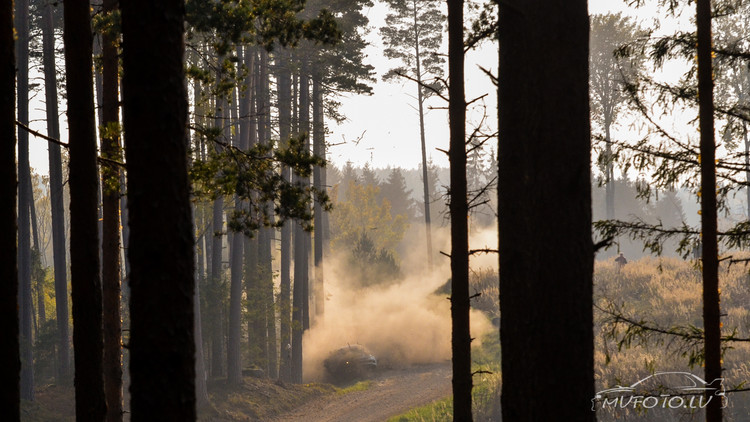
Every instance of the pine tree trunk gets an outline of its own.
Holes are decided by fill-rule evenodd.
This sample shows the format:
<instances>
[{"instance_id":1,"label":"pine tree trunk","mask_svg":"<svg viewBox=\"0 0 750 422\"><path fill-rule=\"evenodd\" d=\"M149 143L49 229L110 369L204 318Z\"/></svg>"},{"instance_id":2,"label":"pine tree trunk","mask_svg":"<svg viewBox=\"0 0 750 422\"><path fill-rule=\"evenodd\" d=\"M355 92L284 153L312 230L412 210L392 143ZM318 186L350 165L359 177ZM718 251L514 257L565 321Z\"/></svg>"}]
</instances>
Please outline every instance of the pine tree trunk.
<instances>
[{"instance_id":1,"label":"pine tree trunk","mask_svg":"<svg viewBox=\"0 0 750 422\"><path fill-rule=\"evenodd\" d=\"M291 381L291 357L290 353L291 341L291 249L293 226L291 222L285 222L281 229L280 249L280 292L279 301L280 323L280 343L281 347L280 366L280 378L284 381ZM279 133L281 142L287 143L291 135L291 91L290 56L288 52L282 51L279 55L281 59L277 66L279 67L278 86ZM291 171L288 166L282 166L281 174L284 181L291 181Z\"/></svg>"},{"instance_id":2,"label":"pine tree trunk","mask_svg":"<svg viewBox=\"0 0 750 422\"><path fill-rule=\"evenodd\" d=\"M301 223L297 223L294 228L294 278L292 312L292 350L291 381L297 383L301 383L303 379L302 365L303 359L302 339L304 330L309 329L308 298L308 265L307 234L303 229ZM309 77L302 72L300 76L299 101L299 135L309 136ZM295 173L294 182L304 186L308 185L309 181Z\"/></svg>"},{"instance_id":3,"label":"pine tree trunk","mask_svg":"<svg viewBox=\"0 0 750 422\"><path fill-rule=\"evenodd\" d=\"M591 237L590 130L588 61L589 29L587 2L583 0L559 2L513 0L499 5L499 111L498 202L502 369L502 419L509 421L593 421L597 415L586 405L594 395L592 281L593 275L593 247Z\"/></svg>"},{"instance_id":4,"label":"pine tree trunk","mask_svg":"<svg viewBox=\"0 0 750 422\"><path fill-rule=\"evenodd\" d=\"M263 358L261 352L264 327L261 323L261 305L259 284L260 280L260 269L258 265L259 231L255 237L245 239L245 276L248 320L247 324L248 342L248 348L250 360L250 365L263 366L262 362ZM249 71L246 81L247 91L242 101L249 117L247 121L247 143L244 148L254 147L258 142L258 109L257 100L260 92L259 82L257 53L254 47L247 47L245 51L245 65Z\"/></svg>"},{"instance_id":5,"label":"pine tree trunk","mask_svg":"<svg viewBox=\"0 0 750 422\"><path fill-rule=\"evenodd\" d=\"M224 333L222 323L224 311L222 302L223 267L222 263L223 247L223 216L224 200L223 196L218 196L213 203L211 249L212 256L211 263L210 293L208 296L210 307L211 355L211 378L218 378L224 375L223 363L224 353ZM216 112L215 127L220 129L224 124L223 117L226 110L224 99L216 98ZM217 143L215 151L219 152L220 148Z\"/></svg>"},{"instance_id":6,"label":"pine tree trunk","mask_svg":"<svg viewBox=\"0 0 750 422\"><path fill-rule=\"evenodd\" d=\"M0 309L0 336L3 340L0 345L0 385L4 385L4 393L0 395L0 406L5 417L12 422L20 421L20 378L21 364L19 346L18 292L17 247L15 234L17 230L16 208L17 188L16 164L15 105L15 81L16 75L14 43L13 2L3 2L0 6L0 225L0 229L5 235L0 238Z\"/></svg>"},{"instance_id":7,"label":"pine tree trunk","mask_svg":"<svg viewBox=\"0 0 750 422\"><path fill-rule=\"evenodd\" d=\"M417 95L420 132L422 166L423 194L426 241L428 270L432 272L433 264L432 250L431 227L430 197L425 135L424 110L424 98L423 94L420 49L420 40L418 28L418 5L416 0L412 2L414 22L414 42L416 65L416 74L418 93Z\"/></svg>"},{"instance_id":8,"label":"pine tree trunk","mask_svg":"<svg viewBox=\"0 0 750 422\"><path fill-rule=\"evenodd\" d=\"M18 130L18 262L20 333L22 366L21 379L21 397L26 400L34 400L34 391L32 333L31 257L31 241L30 212L31 194L29 156L28 133L23 130ZM29 122L28 98L29 94L29 0L19 0L16 4L15 25L17 36L16 50L18 71L17 76L17 87L18 121L27 126Z\"/></svg>"},{"instance_id":9,"label":"pine tree trunk","mask_svg":"<svg viewBox=\"0 0 750 422\"><path fill-rule=\"evenodd\" d=\"M131 392L131 417L133 421L157 420L196 421L194 312L195 290L193 251L193 224L190 211L190 188L187 172L187 97L184 82L183 58L184 2L176 0L155 2L135 0L121 3L123 39L123 110L128 181L130 238L131 332L130 344ZM156 179L170 183L153 183Z\"/></svg>"},{"instance_id":10,"label":"pine tree trunk","mask_svg":"<svg viewBox=\"0 0 750 422\"><path fill-rule=\"evenodd\" d=\"M63 200L63 184L61 146L54 143L49 143L49 176L53 256L57 328L57 383L61 384L70 378L70 352L67 275L65 212ZM42 15L43 56L47 130L49 136L55 139L60 139L58 104L57 78L55 65L54 30L52 4L47 2Z\"/></svg>"},{"instance_id":11,"label":"pine tree trunk","mask_svg":"<svg viewBox=\"0 0 750 422\"><path fill-rule=\"evenodd\" d=\"M244 233L236 232L231 235L230 256L230 294L229 325L227 347L227 371L229 384L234 385L240 384L242 380L241 350L240 346L242 333L241 327L242 319L242 290ZM233 92L231 112L233 125L238 123L237 108L237 97ZM243 204L235 194L234 201L235 210L241 210ZM232 136L232 145L241 149L239 136Z\"/></svg>"},{"instance_id":12,"label":"pine tree trunk","mask_svg":"<svg viewBox=\"0 0 750 422\"><path fill-rule=\"evenodd\" d=\"M207 388L206 377L205 358L203 345L200 288L205 282L205 271L204 260L206 256L206 229L205 207L203 203L193 204L193 215L200 234L196 243L197 247L195 253L197 260L196 269L195 292L193 301L194 321L195 366L195 379L196 405L198 409L207 408L210 404ZM194 113L196 126L200 127L205 123L202 87L199 81L194 81ZM199 136L196 142L197 156L202 156L203 143Z\"/></svg>"},{"instance_id":13,"label":"pine tree trunk","mask_svg":"<svg viewBox=\"0 0 750 422\"><path fill-rule=\"evenodd\" d=\"M43 327L46 323L46 310L44 298L45 298L44 283L44 272L36 272L35 283L36 290L37 296L37 306L38 320L37 337L39 334L39 328ZM41 254L36 250L32 252L37 255L37 259L41 259Z\"/></svg>"},{"instance_id":14,"label":"pine tree trunk","mask_svg":"<svg viewBox=\"0 0 750 422\"><path fill-rule=\"evenodd\" d=\"M316 195L314 206L314 278L313 294L314 300L314 314L316 319L322 319L324 314L325 300L323 233L323 224L324 212L320 202L320 197ZM326 155L323 101L323 94L321 84L321 77L317 76L313 81L313 152L315 156L325 159ZM313 170L313 186L317 192L324 192L323 176L324 168L316 165Z\"/></svg>"},{"instance_id":15,"label":"pine tree trunk","mask_svg":"<svg viewBox=\"0 0 750 422\"><path fill-rule=\"evenodd\" d=\"M745 174L746 181L748 185L746 188L746 215L749 220L750 218L750 138L748 137L746 125L743 124L744 149L745 157L745 165L746 169Z\"/></svg>"},{"instance_id":16,"label":"pine tree trunk","mask_svg":"<svg viewBox=\"0 0 750 422\"><path fill-rule=\"evenodd\" d=\"M101 421L105 419L106 409L103 379L102 296L99 260L99 239L97 203L98 181L96 140L93 85L92 34L89 1L67 1L64 10L64 34L70 149L70 213L71 235L70 243L71 259L71 285L73 308L75 366L76 420L81 421Z\"/></svg>"},{"instance_id":17,"label":"pine tree trunk","mask_svg":"<svg viewBox=\"0 0 750 422\"><path fill-rule=\"evenodd\" d=\"M101 166L102 206L102 299L104 339L104 375L108 422L120 422L123 418L121 331L120 301L121 297L120 262L120 217L119 213L120 197L120 168L113 163L103 162ZM119 72L119 60L114 33L105 31L102 37L102 95L101 114L103 122L101 132L101 153L104 158L121 162L120 141L118 76ZM103 0L103 12L111 14L117 12L118 0Z\"/></svg>"},{"instance_id":18,"label":"pine tree trunk","mask_svg":"<svg viewBox=\"0 0 750 422\"><path fill-rule=\"evenodd\" d=\"M302 328L303 332L310 328L310 310L309 263L310 253L312 245L310 232L303 230L300 226L303 243L303 247L299 254L295 251L295 268L297 268L297 263L300 262L299 268L302 279ZM300 74L300 92L299 101L300 133L305 134L304 147L304 151L310 151L310 83L310 78L307 73L307 66L303 65ZM310 181L309 177L300 177L299 182L306 191L310 185Z\"/></svg>"},{"instance_id":19,"label":"pine tree trunk","mask_svg":"<svg viewBox=\"0 0 750 422\"><path fill-rule=\"evenodd\" d=\"M34 197L33 194L33 183L29 172L29 177L28 184L30 193L29 200L30 222L33 242L30 252L30 280L29 284L32 307L33 331L31 336L32 342L32 348L35 340L38 336L39 328L43 323L44 316L44 304L42 296L42 286L39 282L37 276L37 268L41 268L42 264L39 252L39 239ZM36 305L33 304L33 292L36 287L37 299ZM41 307L39 302L41 297Z\"/></svg>"},{"instance_id":20,"label":"pine tree trunk","mask_svg":"<svg viewBox=\"0 0 750 422\"><path fill-rule=\"evenodd\" d=\"M610 119L605 117L605 140L606 146L605 153L607 160L605 171L605 175L606 217L609 221L615 219L615 193L614 166L612 162L612 152L610 128L611 124Z\"/></svg>"},{"instance_id":21,"label":"pine tree trunk","mask_svg":"<svg viewBox=\"0 0 750 422\"><path fill-rule=\"evenodd\" d=\"M257 310L260 314L259 323L260 336L258 339L264 359L263 366L269 376L277 372L275 354L276 348L275 339L275 318L273 294L272 256L272 244L274 230L267 227L259 229L258 248L258 289L259 305ZM261 50L260 55L258 75L259 79L257 101L257 113L259 118L258 131L259 142L267 145L271 145L271 115L269 77L268 64L269 60L267 51ZM274 220L271 204L263 204L269 215L270 223Z\"/></svg>"},{"instance_id":22,"label":"pine tree trunk","mask_svg":"<svg viewBox=\"0 0 750 422\"><path fill-rule=\"evenodd\" d=\"M699 115L701 170L701 229L703 285L703 312L704 332L705 380L709 383L722 377L721 354L721 318L718 269L716 178L714 124L711 16L711 0L697 0L696 16L698 44L697 43L698 67ZM722 402L707 391L706 422L720 422L722 418Z\"/></svg>"},{"instance_id":23,"label":"pine tree trunk","mask_svg":"<svg viewBox=\"0 0 750 422\"><path fill-rule=\"evenodd\" d=\"M207 389L205 363L205 359L203 351L203 341L201 325L200 298L200 278L197 278L195 283L194 312L194 341L196 353L195 354L195 371L196 375L195 382L196 405L199 409L208 407L210 403Z\"/></svg>"},{"instance_id":24,"label":"pine tree trunk","mask_svg":"<svg viewBox=\"0 0 750 422\"><path fill-rule=\"evenodd\" d=\"M451 301L453 372L454 421L472 421L471 397L472 383L471 360L471 341L469 323L470 302L469 291L468 200L467 196L465 115L466 107L464 88L463 21L463 0L448 0L449 72L449 98L450 148L449 152L450 168L451 264L451 278L452 282Z\"/></svg>"}]
</instances>

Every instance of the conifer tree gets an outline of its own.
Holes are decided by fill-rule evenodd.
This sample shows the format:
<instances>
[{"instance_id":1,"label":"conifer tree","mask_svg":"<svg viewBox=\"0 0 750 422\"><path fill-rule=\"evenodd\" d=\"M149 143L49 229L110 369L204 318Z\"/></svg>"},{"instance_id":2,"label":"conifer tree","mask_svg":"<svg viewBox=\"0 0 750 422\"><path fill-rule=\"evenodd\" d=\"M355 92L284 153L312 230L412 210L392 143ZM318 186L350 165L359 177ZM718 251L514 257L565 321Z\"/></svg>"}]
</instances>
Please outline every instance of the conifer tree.
<instances>
[{"instance_id":1,"label":"conifer tree","mask_svg":"<svg viewBox=\"0 0 750 422\"><path fill-rule=\"evenodd\" d=\"M30 217L32 197L30 181L29 146L29 135L25 130L18 130L18 262L20 330L22 361L21 384L21 397L26 400L34 400L32 321L31 270L31 222ZM15 29L17 34L16 51L18 72L17 77L17 87L18 121L28 127L29 120L29 0L20 0L16 2Z\"/></svg>"},{"instance_id":2,"label":"conifer tree","mask_svg":"<svg viewBox=\"0 0 750 422\"><path fill-rule=\"evenodd\" d=\"M433 0L386 0L392 12L386 18L386 26L379 30L386 47L384 54L387 58L399 60L403 66L392 69L383 76L386 80L404 76L414 81L417 86L417 100L422 156L422 165L424 213L426 230L427 258L430 270L432 266L432 254L430 196L427 166L427 150L424 123L424 103L440 86L436 81L443 75L442 68L444 60L438 53L442 41L443 25L445 18L439 8L440 2Z\"/></svg>"},{"instance_id":3,"label":"conifer tree","mask_svg":"<svg viewBox=\"0 0 750 422\"><path fill-rule=\"evenodd\" d=\"M58 338L57 351L57 380L60 384L70 376L70 363L68 297L67 259L65 223L65 212L63 200L63 176L61 146L51 141L48 146L49 154L49 176L52 235L57 329ZM49 1L43 8L41 21L43 42L43 57L47 131L49 136L55 139L60 139L57 81L55 50L53 4Z\"/></svg>"},{"instance_id":4,"label":"conifer tree","mask_svg":"<svg viewBox=\"0 0 750 422\"><path fill-rule=\"evenodd\" d=\"M82 421L103 421L106 415L103 374L102 292L101 288L98 220L97 209L98 187L97 154L94 107L92 46L93 40L89 1L67 1L64 10L64 34L70 149L70 199L71 237L70 242L71 264L71 292L73 307L73 337L75 361L76 419Z\"/></svg>"},{"instance_id":5,"label":"conifer tree","mask_svg":"<svg viewBox=\"0 0 750 422\"><path fill-rule=\"evenodd\" d=\"M18 284L16 233L17 229L16 208L17 188L16 165L15 102L15 79L16 75L14 45L13 2L3 2L0 6L0 161L0 222L4 235L0 239L0 293L0 335L4 339L0 348L0 359L4 363L0 368L0 385L4 385L4 393L0 395L0 406L8 420L15 422L20 421L20 380L21 364L19 347Z\"/></svg>"},{"instance_id":6,"label":"conifer tree","mask_svg":"<svg viewBox=\"0 0 750 422\"><path fill-rule=\"evenodd\" d=\"M593 290L593 243L591 238L590 149L588 54L589 21L586 0L551 1L505 1L499 4L499 177L498 182L499 249L502 367L502 420L540 421L544 420L593 421L597 415L586 404L594 395Z\"/></svg>"},{"instance_id":7,"label":"conifer tree","mask_svg":"<svg viewBox=\"0 0 750 422\"><path fill-rule=\"evenodd\" d=\"M123 120L128 179L128 201L131 236L129 258L131 263L130 284L131 334L130 338L131 420L167 420L196 421L195 375L194 300L193 224L190 207L190 190L187 165L187 99L184 74L184 42L185 2L176 0L154 2L130 1L121 3L123 40ZM170 183L153 183L156 179Z\"/></svg>"}]
</instances>

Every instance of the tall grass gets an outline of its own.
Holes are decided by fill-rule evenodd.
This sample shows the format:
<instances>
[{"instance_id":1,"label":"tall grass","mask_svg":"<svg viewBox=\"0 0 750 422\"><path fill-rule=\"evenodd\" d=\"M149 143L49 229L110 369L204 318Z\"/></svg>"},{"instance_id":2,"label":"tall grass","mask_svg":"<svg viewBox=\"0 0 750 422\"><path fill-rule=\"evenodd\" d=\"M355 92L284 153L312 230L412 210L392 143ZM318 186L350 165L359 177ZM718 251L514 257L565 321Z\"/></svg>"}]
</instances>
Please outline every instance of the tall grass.
<instances>
[{"instance_id":1,"label":"tall grass","mask_svg":"<svg viewBox=\"0 0 750 422\"><path fill-rule=\"evenodd\" d=\"M620 269L612 260L597 262L595 272L595 303L603 308L613 305L629 318L663 328L688 327L702 328L702 287L700 270L696 263L672 258L645 258L628 263ZM670 335L652 334L623 345L618 344L625 332L625 326L621 325L613 338L612 324L607 324L607 315L595 309L595 377L597 391L619 385L630 385L657 371L679 371L690 372L703 378L703 369L700 364L690 365L690 351L680 339ZM750 338L750 286L747 267L740 264L730 265L726 259L720 269L721 308L724 315L722 334L727 335L735 331L737 337ZM724 386L729 391L750 381L750 342L729 343L724 356ZM651 420L655 421L702 420L704 413L673 409L658 409L640 413L631 408L613 412L598 412L598 420ZM750 421L750 392L727 392L726 421ZM701 351L699 341L696 352Z\"/></svg>"}]
</instances>

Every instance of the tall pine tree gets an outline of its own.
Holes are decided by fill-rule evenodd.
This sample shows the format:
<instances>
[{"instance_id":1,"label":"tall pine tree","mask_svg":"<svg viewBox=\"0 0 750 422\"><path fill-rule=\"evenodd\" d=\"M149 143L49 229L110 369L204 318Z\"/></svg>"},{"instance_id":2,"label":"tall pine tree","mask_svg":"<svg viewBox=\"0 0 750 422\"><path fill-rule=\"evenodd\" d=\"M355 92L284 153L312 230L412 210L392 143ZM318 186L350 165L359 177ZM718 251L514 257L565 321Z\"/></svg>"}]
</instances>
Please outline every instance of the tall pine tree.
<instances>
[{"instance_id":1,"label":"tall pine tree","mask_svg":"<svg viewBox=\"0 0 750 422\"><path fill-rule=\"evenodd\" d=\"M190 189L187 172L187 99L184 75L184 40L185 2L178 0L166 0L155 3L147 1L130 1L121 3L123 39L123 117L128 178L130 238L131 334L130 340L131 396L131 420L167 420L196 421L195 384L194 299L193 227L190 205ZM155 179L170 183L154 183Z\"/></svg>"},{"instance_id":2,"label":"tall pine tree","mask_svg":"<svg viewBox=\"0 0 750 422\"><path fill-rule=\"evenodd\" d=\"M591 237L590 139L588 81L588 46L589 26L587 2L583 0L549 1L512 1L500 2L499 21L499 181L498 185L500 286L502 367L502 420L543 421L547 420L594 421L595 413L587 406L594 394L593 363L593 319L592 300L593 247Z\"/></svg>"},{"instance_id":3,"label":"tall pine tree","mask_svg":"<svg viewBox=\"0 0 750 422\"><path fill-rule=\"evenodd\" d=\"M15 233L17 233L16 207L17 189L16 163L15 106L15 79L16 75L14 46L13 1L0 4L0 218L1 230L5 235L0 238L0 306L0 335L4 339L0 348L0 359L4 363L0 368L0 384L5 387L4 393L0 395L0 406L8 420L15 422L20 421L20 377L21 365L19 347L17 249Z\"/></svg>"}]
</instances>

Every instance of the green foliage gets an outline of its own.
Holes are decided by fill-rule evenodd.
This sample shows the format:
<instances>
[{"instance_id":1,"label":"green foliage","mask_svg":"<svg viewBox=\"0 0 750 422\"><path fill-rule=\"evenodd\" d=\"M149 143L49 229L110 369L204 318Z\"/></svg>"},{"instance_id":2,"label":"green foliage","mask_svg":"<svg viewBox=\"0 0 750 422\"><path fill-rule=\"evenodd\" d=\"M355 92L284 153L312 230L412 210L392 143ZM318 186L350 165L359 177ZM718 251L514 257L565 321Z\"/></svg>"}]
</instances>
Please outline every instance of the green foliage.
<instances>
[{"instance_id":1,"label":"green foliage","mask_svg":"<svg viewBox=\"0 0 750 422\"><path fill-rule=\"evenodd\" d=\"M349 393L368 390L372 385L372 380L362 380L364 381L359 381L354 384L344 388L337 389L336 393L339 395L344 395Z\"/></svg>"},{"instance_id":2,"label":"green foliage","mask_svg":"<svg viewBox=\"0 0 750 422\"><path fill-rule=\"evenodd\" d=\"M431 75L434 81L431 85L432 89L419 86L426 98L443 88L437 81L443 74L444 57L439 54L444 28L445 17L439 8L441 3L436 0L385 0L392 12L387 15L385 20L386 26L380 28L380 34L386 48L382 51L385 57L398 61L403 65L391 69L383 76L384 80L405 76L415 80L426 81L426 76ZM420 69L417 73L417 62L419 62Z\"/></svg>"},{"instance_id":3,"label":"green foliage","mask_svg":"<svg viewBox=\"0 0 750 422\"><path fill-rule=\"evenodd\" d=\"M361 233L360 237L351 252L347 265L352 280L357 280L362 287L385 284L397 281L400 275L400 268L392 252L382 248L376 248L372 240L365 233Z\"/></svg>"},{"instance_id":4,"label":"green foliage","mask_svg":"<svg viewBox=\"0 0 750 422\"><path fill-rule=\"evenodd\" d=\"M335 250L341 250L348 251L353 249L364 233L372 241L375 249L393 250L403 237L408 226L405 216L392 214L390 202L386 199L378 201L379 188L371 185L363 185L350 180L347 187L347 198L342 201L335 202L335 208L331 215L331 247ZM335 187L332 195L335 199L338 187Z\"/></svg>"},{"instance_id":5,"label":"green foliage","mask_svg":"<svg viewBox=\"0 0 750 422\"><path fill-rule=\"evenodd\" d=\"M415 218L415 202L411 197L411 190L407 188L405 179L400 168L393 168L387 179L380 186L380 196L381 200L387 198L391 204L391 210L394 215L404 215L410 221Z\"/></svg>"},{"instance_id":6,"label":"green foliage","mask_svg":"<svg viewBox=\"0 0 750 422\"><path fill-rule=\"evenodd\" d=\"M95 33L103 35L107 34L115 40L118 40L121 33L121 16L119 8L111 12L105 13L97 13L92 16L92 28ZM119 42L117 46L119 47Z\"/></svg>"},{"instance_id":7,"label":"green foliage","mask_svg":"<svg viewBox=\"0 0 750 422\"><path fill-rule=\"evenodd\" d=\"M120 122L109 122L105 125L99 126L99 133L102 144L108 142L118 146L113 152L101 152L101 158L105 161L102 165L102 173L103 181L102 189L105 194L120 193L120 180L119 163L122 163L122 153L119 147L122 128Z\"/></svg>"},{"instance_id":8,"label":"green foliage","mask_svg":"<svg viewBox=\"0 0 750 422\"><path fill-rule=\"evenodd\" d=\"M312 230L312 219L311 204L312 198L317 198L326 210L330 210L331 205L326 192L315 188L284 180L278 170L280 165L286 165L303 177L309 177L314 166L325 166L325 160L312 154L305 147L305 135L291 138L286 146L274 149L271 145L257 144L246 151L227 145L220 151L211 152L208 158L195 160L190 171L196 197L213 199L222 195L236 195L240 199L249 203L247 208L233 210L229 215L228 225L231 231L252 235L260 227L281 227L287 219L296 219L301 221L306 230ZM274 220L270 219L274 212L278 218ZM268 208L263 204L274 204Z\"/></svg>"},{"instance_id":9,"label":"green foliage","mask_svg":"<svg viewBox=\"0 0 750 422\"><path fill-rule=\"evenodd\" d=\"M261 1L239 0L222 0L218 1L198 0L187 0L186 5L186 20L193 31L198 32L215 34L213 47L220 56L228 54L233 44L248 42L263 46L270 51L276 42L283 46L296 46L302 38L324 43L334 43L340 40L341 34L331 13L323 8L316 17L306 20L300 19L298 15L305 7L305 0L265 0Z\"/></svg>"}]
</instances>

